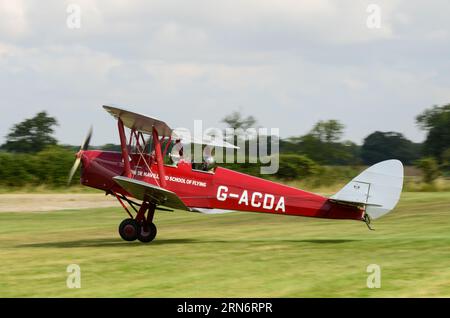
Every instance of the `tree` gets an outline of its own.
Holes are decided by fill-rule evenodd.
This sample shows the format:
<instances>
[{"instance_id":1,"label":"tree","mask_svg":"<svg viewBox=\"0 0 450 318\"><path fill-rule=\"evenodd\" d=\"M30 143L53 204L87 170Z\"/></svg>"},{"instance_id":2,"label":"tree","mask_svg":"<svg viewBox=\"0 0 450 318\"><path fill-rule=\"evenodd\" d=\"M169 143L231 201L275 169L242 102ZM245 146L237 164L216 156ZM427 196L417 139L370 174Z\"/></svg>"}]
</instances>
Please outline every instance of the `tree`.
<instances>
[{"instance_id":1,"label":"tree","mask_svg":"<svg viewBox=\"0 0 450 318\"><path fill-rule=\"evenodd\" d=\"M419 160L416 162L416 166L421 170L423 174L423 178L424 182L431 184L432 183L440 176L439 166L435 159L430 157L426 158L424 158Z\"/></svg>"},{"instance_id":2,"label":"tree","mask_svg":"<svg viewBox=\"0 0 450 318\"><path fill-rule=\"evenodd\" d=\"M37 178L39 184L44 184L56 186L65 186L67 183L68 172L72 166L75 159L75 153L60 146L49 146L38 153L33 155L35 163L33 173ZM79 171L77 171L77 178L78 176Z\"/></svg>"},{"instance_id":3,"label":"tree","mask_svg":"<svg viewBox=\"0 0 450 318\"><path fill-rule=\"evenodd\" d=\"M34 165L33 155L27 154L15 154L3 152L0 152L0 185L10 187L20 187L35 182L37 178L32 173Z\"/></svg>"},{"instance_id":4,"label":"tree","mask_svg":"<svg viewBox=\"0 0 450 318\"><path fill-rule=\"evenodd\" d=\"M121 146L116 144L115 144L110 143L106 144L100 147L102 149L100 150L108 151L112 151L121 152Z\"/></svg>"},{"instance_id":5,"label":"tree","mask_svg":"<svg viewBox=\"0 0 450 318\"><path fill-rule=\"evenodd\" d=\"M280 151L284 153L295 153L304 155L318 163L332 165L360 164L359 153L360 147L350 141L340 142L345 126L336 120L329 120L327 121L319 121L307 135L296 137L292 137L280 143Z\"/></svg>"},{"instance_id":6,"label":"tree","mask_svg":"<svg viewBox=\"0 0 450 318\"><path fill-rule=\"evenodd\" d=\"M0 184L1 186L18 187L29 185L66 186L68 173L73 164L75 157L75 152L61 146L50 146L41 151L33 154L23 153L16 153L0 152Z\"/></svg>"},{"instance_id":7,"label":"tree","mask_svg":"<svg viewBox=\"0 0 450 318\"><path fill-rule=\"evenodd\" d=\"M411 164L420 157L420 147L404 137L401 133L393 132L384 132L376 131L365 138L364 142L361 149L361 157L364 162L369 165L372 165L381 161L391 159L397 159L401 161L405 164Z\"/></svg>"},{"instance_id":8,"label":"tree","mask_svg":"<svg viewBox=\"0 0 450 318\"><path fill-rule=\"evenodd\" d=\"M231 142L235 145L239 144L238 143L238 138L245 141L245 149L248 149L248 144L249 144L247 136L245 136L245 130L249 129L254 127L256 123L256 119L252 116L248 116L244 118L242 114L236 110L229 115L228 115L220 121L227 124L228 128L234 128L234 136L228 136L225 130L225 134L229 142ZM238 149L233 150L234 162L238 159ZM258 140L259 143L259 137ZM244 155L247 156L247 154Z\"/></svg>"},{"instance_id":9,"label":"tree","mask_svg":"<svg viewBox=\"0 0 450 318\"><path fill-rule=\"evenodd\" d=\"M6 138L6 143L1 148L9 152L26 153L33 153L38 152L51 145L56 145L57 141L51 136L54 132L53 127L58 124L56 118L50 117L44 110L32 118L24 120L24 121L13 126Z\"/></svg>"},{"instance_id":10,"label":"tree","mask_svg":"<svg viewBox=\"0 0 450 318\"><path fill-rule=\"evenodd\" d=\"M240 129L245 130L252 127L256 124L256 119L252 116L248 116L244 118L240 112L234 111L234 112L222 119L222 122L227 124L227 126L236 130Z\"/></svg>"},{"instance_id":11,"label":"tree","mask_svg":"<svg viewBox=\"0 0 450 318\"><path fill-rule=\"evenodd\" d=\"M443 161L443 154L450 146L450 104L439 106L436 105L426 110L421 114L416 117L416 122L423 130L427 131L427 137L424 143L424 154L435 157L441 164Z\"/></svg>"},{"instance_id":12,"label":"tree","mask_svg":"<svg viewBox=\"0 0 450 318\"><path fill-rule=\"evenodd\" d=\"M441 168L445 175L448 175L450 171L450 148L448 148L443 152L442 159L442 163Z\"/></svg>"},{"instance_id":13,"label":"tree","mask_svg":"<svg viewBox=\"0 0 450 318\"><path fill-rule=\"evenodd\" d=\"M288 180L292 180L296 179L303 178L313 175L318 172L319 167L314 161L310 159L306 156L290 154L282 154L279 158L279 168L276 174L279 178Z\"/></svg>"},{"instance_id":14,"label":"tree","mask_svg":"<svg viewBox=\"0 0 450 318\"><path fill-rule=\"evenodd\" d=\"M313 128L310 134L315 137L322 142L326 143L330 143L337 142L342 138L343 132L345 126L336 120L329 120L327 121L319 121Z\"/></svg>"}]
</instances>

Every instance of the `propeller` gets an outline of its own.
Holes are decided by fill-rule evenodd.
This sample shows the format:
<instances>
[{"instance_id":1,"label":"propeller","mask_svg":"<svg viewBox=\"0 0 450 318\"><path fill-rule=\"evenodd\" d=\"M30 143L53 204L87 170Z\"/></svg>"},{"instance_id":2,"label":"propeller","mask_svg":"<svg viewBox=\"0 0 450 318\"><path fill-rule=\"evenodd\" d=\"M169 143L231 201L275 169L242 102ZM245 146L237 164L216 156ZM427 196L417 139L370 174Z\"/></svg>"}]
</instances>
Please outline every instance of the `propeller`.
<instances>
[{"instance_id":1,"label":"propeller","mask_svg":"<svg viewBox=\"0 0 450 318\"><path fill-rule=\"evenodd\" d=\"M93 130L92 125L89 130L87 135L82 143L79 151L76 155L76 159L73 166L72 167L69 174L67 185L71 185L70 184L77 170L81 163L81 158L84 151L88 150L90 141L92 136Z\"/></svg>"}]
</instances>

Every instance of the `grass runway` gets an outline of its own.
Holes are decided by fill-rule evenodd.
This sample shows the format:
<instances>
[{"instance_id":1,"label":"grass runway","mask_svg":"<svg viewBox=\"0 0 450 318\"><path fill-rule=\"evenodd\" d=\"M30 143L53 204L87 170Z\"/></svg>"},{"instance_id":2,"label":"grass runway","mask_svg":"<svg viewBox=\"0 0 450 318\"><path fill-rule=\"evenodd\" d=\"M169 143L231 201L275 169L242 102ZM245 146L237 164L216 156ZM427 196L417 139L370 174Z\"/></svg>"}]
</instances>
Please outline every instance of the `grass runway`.
<instances>
[{"instance_id":1,"label":"grass runway","mask_svg":"<svg viewBox=\"0 0 450 318\"><path fill-rule=\"evenodd\" d=\"M157 212L155 222L158 227L158 235L155 241L149 244L122 242L117 233L118 224L126 215L121 208L109 208L47 212L0 212L0 297L319 297L450 297L450 192L437 193L403 193L401 202L395 211L374 223L375 231L369 231L363 222L325 220L250 213L234 213L222 215L206 215L182 212ZM369 264L381 265L381 289L369 289L366 285L367 275L366 269ZM74 263L81 267L81 289L66 288L67 266Z\"/></svg>"}]
</instances>

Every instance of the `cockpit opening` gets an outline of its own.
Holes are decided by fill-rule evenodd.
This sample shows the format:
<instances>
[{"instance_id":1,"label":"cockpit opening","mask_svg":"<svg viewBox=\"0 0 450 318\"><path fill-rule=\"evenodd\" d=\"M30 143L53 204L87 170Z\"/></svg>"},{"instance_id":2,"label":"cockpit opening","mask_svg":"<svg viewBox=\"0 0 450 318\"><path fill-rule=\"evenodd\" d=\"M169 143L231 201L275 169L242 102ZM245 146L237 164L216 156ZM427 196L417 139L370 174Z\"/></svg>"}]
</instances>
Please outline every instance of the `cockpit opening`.
<instances>
[{"instance_id":1,"label":"cockpit opening","mask_svg":"<svg viewBox=\"0 0 450 318\"><path fill-rule=\"evenodd\" d=\"M185 147L178 139L173 145L169 155L170 160L172 165L176 166L182 161L191 163L193 170L209 172L214 172L216 165L213 153L215 148L207 145L203 149L203 153L202 162L195 162L193 159L193 155L191 155L186 151L185 153L184 148Z\"/></svg>"}]
</instances>

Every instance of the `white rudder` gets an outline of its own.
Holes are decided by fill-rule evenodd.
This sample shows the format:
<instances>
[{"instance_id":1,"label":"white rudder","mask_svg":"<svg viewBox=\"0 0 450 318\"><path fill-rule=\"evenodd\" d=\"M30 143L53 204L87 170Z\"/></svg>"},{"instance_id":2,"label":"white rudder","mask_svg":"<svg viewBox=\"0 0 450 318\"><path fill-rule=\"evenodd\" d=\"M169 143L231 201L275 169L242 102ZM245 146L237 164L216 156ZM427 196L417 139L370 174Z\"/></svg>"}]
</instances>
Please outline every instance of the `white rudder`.
<instances>
[{"instance_id":1,"label":"white rudder","mask_svg":"<svg viewBox=\"0 0 450 318\"><path fill-rule=\"evenodd\" d=\"M360 204L365 206L366 213L370 216L371 219L376 219L390 212L398 203L402 191L404 174L403 164L398 160L388 160L375 164L364 171L333 196L330 199L340 202Z\"/></svg>"}]
</instances>

